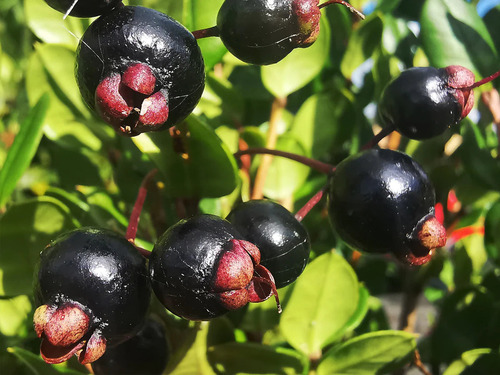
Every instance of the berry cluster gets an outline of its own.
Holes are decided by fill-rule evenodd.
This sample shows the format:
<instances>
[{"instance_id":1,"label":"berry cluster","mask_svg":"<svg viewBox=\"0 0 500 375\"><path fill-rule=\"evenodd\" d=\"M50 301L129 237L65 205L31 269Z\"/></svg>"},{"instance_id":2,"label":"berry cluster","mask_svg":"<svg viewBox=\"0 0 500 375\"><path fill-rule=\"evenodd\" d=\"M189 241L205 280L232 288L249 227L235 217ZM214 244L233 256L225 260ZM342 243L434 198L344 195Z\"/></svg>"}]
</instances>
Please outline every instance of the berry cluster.
<instances>
[{"instance_id":1,"label":"berry cluster","mask_svg":"<svg viewBox=\"0 0 500 375\"><path fill-rule=\"evenodd\" d=\"M47 363L61 363L76 353L81 363L93 363L95 373L120 373L124 367L133 372L123 359L134 355L151 356L151 347L166 355L165 335L155 322L146 322L152 288L159 301L173 314L192 320L211 319L254 302L261 302L274 295L280 310L277 290L295 281L307 265L311 248L308 233L300 221L304 215L294 215L277 203L265 200L252 200L235 207L225 219L211 215L200 215L179 221L158 238L147 261L133 244L134 235L124 238L115 233L97 228L81 228L54 239L43 252L35 276L34 294L38 305L34 318L35 332L42 338L41 355ZM229 51L242 60L254 64L273 64L284 58L293 48L311 46L319 32L320 8L331 3L340 3L354 9L342 1L328 1L320 5L317 0L226 0L220 9L215 27L192 33L168 16L148 8L123 6L120 1L98 1L78 2L45 0L53 8L77 17L101 16L86 30L77 49L76 78L85 102L120 134L134 136L143 132L163 130L184 120L196 106L204 90L204 63L196 38L218 35ZM406 264L419 265L429 262L433 250L446 244L446 231L434 214L435 196L431 182L421 167L407 155L392 150L370 149L348 157L335 168L331 165L325 171L332 174L327 189L329 217L338 236L352 248L375 253L390 253ZM387 86L380 101L379 114L386 128L367 145L374 146L382 137L395 130L410 138L423 139L435 137L468 115L473 105L473 88L497 76L475 83L473 73L459 65L443 68L413 68L404 72ZM162 356L153 356L151 373L160 373L168 360Z\"/></svg>"}]
</instances>

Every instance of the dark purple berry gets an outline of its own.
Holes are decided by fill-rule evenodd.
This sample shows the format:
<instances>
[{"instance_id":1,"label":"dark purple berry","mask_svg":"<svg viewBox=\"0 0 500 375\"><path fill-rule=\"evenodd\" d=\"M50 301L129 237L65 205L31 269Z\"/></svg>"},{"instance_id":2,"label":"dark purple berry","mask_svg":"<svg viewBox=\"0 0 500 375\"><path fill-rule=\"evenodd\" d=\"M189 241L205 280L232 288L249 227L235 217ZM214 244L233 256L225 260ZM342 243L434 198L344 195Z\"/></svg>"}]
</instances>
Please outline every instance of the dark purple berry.
<instances>
[{"instance_id":1,"label":"dark purple berry","mask_svg":"<svg viewBox=\"0 0 500 375\"><path fill-rule=\"evenodd\" d=\"M319 33L320 10L318 6L318 0L226 0L220 8L217 19L217 25L220 37L227 49L238 58L245 62L262 65L276 63L286 56L295 48L309 46L316 40Z\"/></svg>"},{"instance_id":2,"label":"dark purple berry","mask_svg":"<svg viewBox=\"0 0 500 375\"><path fill-rule=\"evenodd\" d=\"M78 351L80 363L91 363L103 354L107 347L121 342L133 336L140 328L144 321L149 304L151 294L145 258L141 256L132 244L116 233L94 228L81 228L60 236L52 242L42 251L34 282L34 295L38 307L34 315L34 324L37 335L42 338L41 349L42 358L49 363L59 363L65 361Z\"/></svg>"},{"instance_id":3,"label":"dark purple berry","mask_svg":"<svg viewBox=\"0 0 500 375\"><path fill-rule=\"evenodd\" d=\"M152 319L148 319L143 327L135 336L121 344L107 350L102 357L91 364L95 375L161 375L166 367L169 357L169 352L164 327L159 323Z\"/></svg>"},{"instance_id":4,"label":"dark purple berry","mask_svg":"<svg viewBox=\"0 0 500 375\"><path fill-rule=\"evenodd\" d=\"M260 264L260 254L258 248L244 239L229 222L213 215L200 215L187 220L182 220L168 229L159 239L155 245L149 261L150 274L154 292L163 305L174 314L191 320L205 320L217 317L227 312L244 306L249 302L261 302L276 293L273 278L269 271Z\"/></svg>"},{"instance_id":5,"label":"dark purple berry","mask_svg":"<svg viewBox=\"0 0 500 375\"><path fill-rule=\"evenodd\" d=\"M244 239L254 244L259 248L261 256L260 264L267 268L274 277L277 289L294 282L304 269L308 261L311 247L308 233L300 222L284 207L271 201L261 200L253 200L240 204L230 212L226 219L232 223Z\"/></svg>"},{"instance_id":6,"label":"dark purple berry","mask_svg":"<svg viewBox=\"0 0 500 375\"><path fill-rule=\"evenodd\" d=\"M435 193L429 179L421 167L407 155L400 152L389 150L373 149L347 158L339 164L331 180L328 193L328 203L329 215L335 230L346 243L356 249L368 252L379 253L390 252L403 261L415 265L422 264L430 260L433 249L443 246L446 242L445 229L434 216Z\"/></svg>"},{"instance_id":7,"label":"dark purple berry","mask_svg":"<svg viewBox=\"0 0 500 375\"><path fill-rule=\"evenodd\" d=\"M117 8L93 22L82 38L77 51L76 78L82 95L88 106L93 109L118 132L125 135L134 136L143 132L162 130L177 124L188 116L197 104L204 90L204 63L200 50L194 37L185 27L165 14L148 8L127 6Z\"/></svg>"},{"instance_id":8,"label":"dark purple berry","mask_svg":"<svg viewBox=\"0 0 500 375\"><path fill-rule=\"evenodd\" d=\"M413 139L427 139L441 134L451 126L456 124L468 115L473 106L474 100L474 93L470 87L474 82L474 74L469 70L460 66L449 66L445 68L438 69L431 67L422 67L412 68L402 72L399 76L390 82L383 92L378 109L380 117L385 126L392 127L406 137Z\"/></svg>"},{"instance_id":9,"label":"dark purple berry","mask_svg":"<svg viewBox=\"0 0 500 375\"><path fill-rule=\"evenodd\" d=\"M76 17L93 17L101 15L112 9L114 7L121 3L121 0L44 0L48 5L54 9L64 14L66 14L71 9L69 15Z\"/></svg>"}]
</instances>

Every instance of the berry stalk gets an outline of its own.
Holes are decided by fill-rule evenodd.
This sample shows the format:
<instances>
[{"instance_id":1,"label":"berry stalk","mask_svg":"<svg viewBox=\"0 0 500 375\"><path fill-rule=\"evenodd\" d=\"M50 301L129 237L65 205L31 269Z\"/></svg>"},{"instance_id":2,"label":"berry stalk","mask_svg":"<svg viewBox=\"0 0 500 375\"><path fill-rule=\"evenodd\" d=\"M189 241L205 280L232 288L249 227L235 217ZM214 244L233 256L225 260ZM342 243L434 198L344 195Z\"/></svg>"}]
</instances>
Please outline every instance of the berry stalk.
<instances>
[{"instance_id":1,"label":"berry stalk","mask_svg":"<svg viewBox=\"0 0 500 375\"><path fill-rule=\"evenodd\" d=\"M213 27L202 29L196 30L192 32L192 33L196 40L208 37L219 37L219 30L217 26L213 26Z\"/></svg>"},{"instance_id":2,"label":"berry stalk","mask_svg":"<svg viewBox=\"0 0 500 375\"><path fill-rule=\"evenodd\" d=\"M365 19L365 15L356 9L350 4L345 1L341 0L330 0L318 5L318 8L321 9L329 5L334 4L334 3L343 5L346 7L359 18L363 20Z\"/></svg>"},{"instance_id":3,"label":"berry stalk","mask_svg":"<svg viewBox=\"0 0 500 375\"><path fill-rule=\"evenodd\" d=\"M463 90L470 90L476 88L493 80L500 76L500 71L498 71L493 74L487 77L482 79L483 80L478 81L471 85L462 89Z\"/></svg>"},{"instance_id":4,"label":"berry stalk","mask_svg":"<svg viewBox=\"0 0 500 375\"><path fill-rule=\"evenodd\" d=\"M310 211L322 198L327 189L328 185L326 185L319 191L295 214L295 219L296 217L297 221L301 222L304 218Z\"/></svg>"}]
</instances>

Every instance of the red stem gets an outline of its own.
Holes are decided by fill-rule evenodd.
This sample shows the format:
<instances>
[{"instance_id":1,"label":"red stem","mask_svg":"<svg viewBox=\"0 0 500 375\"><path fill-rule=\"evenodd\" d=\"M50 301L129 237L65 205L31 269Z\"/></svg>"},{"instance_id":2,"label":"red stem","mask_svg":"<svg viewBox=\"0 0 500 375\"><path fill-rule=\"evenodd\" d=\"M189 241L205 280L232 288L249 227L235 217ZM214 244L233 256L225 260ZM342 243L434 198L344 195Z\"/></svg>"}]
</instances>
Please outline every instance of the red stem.
<instances>
[{"instance_id":1,"label":"red stem","mask_svg":"<svg viewBox=\"0 0 500 375\"><path fill-rule=\"evenodd\" d=\"M384 128L380 131L380 132L373 136L373 138L360 148L363 150L369 149L374 147L384 138L390 134L395 130L393 126L389 126Z\"/></svg>"},{"instance_id":2,"label":"red stem","mask_svg":"<svg viewBox=\"0 0 500 375\"><path fill-rule=\"evenodd\" d=\"M149 251L145 249L134 244L133 241L128 240L134 245L134 246L141 255L146 258L149 259L150 255L151 255L151 251Z\"/></svg>"},{"instance_id":3,"label":"red stem","mask_svg":"<svg viewBox=\"0 0 500 375\"><path fill-rule=\"evenodd\" d=\"M356 15L361 19L364 20L365 18L364 14L359 11L356 9L350 4L345 1L341 0L330 0L318 5L319 10L320 9L323 9L322 8L334 3L341 4L347 7L350 11Z\"/></svg>"},{"instance_id":4,"label":"red stem","mask_svg":"<svg viewBox=\"0 0 500 375\"><path fill-rule=\"evenodd\" d=\"M208 37L218 37L219 35L219 30L216 25L212 27L198 30L192 32L192 33L195 38L196 39L200 39Z\"/></svg>"},{"instance_id":5,"label":"red stem","mask_svg":"<svg viewBox=\"0 0 500 375\"><path fill-rule=\"evenodd\" d=\"M476 82L472 85L465 88L460 89L462 90L468 90L473 89L491 81L499 76L500 76L500 71L497 71L497 72L477 82Z\"/></svg>"},{"instance_id":6,"label":"red stem","mask_svg":"<svg viewBox=\"0 0 500 375\"><path fill-rule=\"evenodd\" d=\"M137 197L130 217L129 222L126 233L126 239L132 243L134 243L136 237L138 225L141 213L147 193L147 186L158 171L156 168L147 174L144 178L139 189Z\"/></svg>"},{"instance_id":7,"label":"red stem","mask_svg":"<svg viewBox=\"0 0 500 375\"><path fill-rule=\"evenodd\" d=\"M328 185L326 185L312 197L295 215L295 217L300 223L303 219L310 211L322 198L327 189Z\"/></svg>"},{"instance_id":8,"label":"red stem","mask_svg":"<svg viewBox=\"0 0 500 375\"><path fill-rule=\"evenodd\" d=\"M241 150L235 153L234 156L239 157L245 155L268 154L282 157L299 162L305 165L322 173L328 174L332 172L335 167L329 164L321 162L317 160L300 155L283 151L264 148L250 148L246 150Z\"/></svg>"}]
</instances>

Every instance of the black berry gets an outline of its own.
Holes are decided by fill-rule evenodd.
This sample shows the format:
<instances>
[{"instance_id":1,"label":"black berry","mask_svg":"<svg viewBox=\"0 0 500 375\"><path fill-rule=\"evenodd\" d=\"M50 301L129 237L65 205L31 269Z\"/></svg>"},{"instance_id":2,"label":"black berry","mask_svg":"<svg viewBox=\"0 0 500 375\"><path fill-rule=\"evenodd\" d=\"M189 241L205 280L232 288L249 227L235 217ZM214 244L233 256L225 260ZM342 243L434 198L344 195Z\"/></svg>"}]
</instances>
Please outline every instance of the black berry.
<instances>
[{"instance_id":1,"label":"black berry","mask_svg":"<svg viewBox=\"0 0 500 375\"><path fill-rule=\"evenodd\" d=\"M75 4L75 0L44 0L49 6L58 11L65 14L71 9L69 15L76 17L93 17L101 15L112 9L114 7L121 3L121 0L78 0Z\"/></svg>"},{"instance_id":2,"label":"black berry","mask_svg":"<svg viewBox=\"0 0 500 375\"><path fill-rule=\"evenodd\" d=\"M86 103L119 133L131 136L137 135L142 132L162 130L178 123L190 114L198 102L204 89L204 61L194 36L181 24L164 14L148 8L127 6L118 8L94 21L84 34L77 50L76 78L82 95Z\"/></svg>"},{"instance_id":3,"label":"black berry","mask_svg":"<svg viewBox=\"0 0 500 375\"><path fill-rule=\"evenodd\" d=\"M218 12L217 23L221 40L229 51L238 58L245 62L262 65L276 63L286 56L295 48L309 46L316 40L319 32L320 9L318 7L318 0L226 0Z\"/></svg>"},{"instance_id":4,"label":"black berry","mask_svg":"<svg viewBox=\"0 0 500 375\"><path fill-rule=\"evenodd\" d=\"M169 358L169 354L165 332L165 330L161 324L152 319L148 319L143 327L135 336L121 344L107 350L102 357L91 364L95 375L158 375L162 374L167 364Z\"/></svg>"},{"instance_id":5,"label":"black berry","mask_svg":"<svg viewBox=\"0 0 500 375\"><path fill-rule=\"evenodd\" d=\"M149 264L153 291L166 308L176 315L193 320L204 320L213 318L243 306L250 302L259 302L268 298L275 292L274 281L269 271L259 264L260 256L258 248L244 239L229 222L213 215L200 215L187 220L183 220L172 226L159 238L152 252Z\"/></svg>"},{"instance_id":6,"label":"black berry","mask_svg":"<svg viewBox=\"0 0 500 375\"><path fill-rule=\"evenodd\" d=\"M396 151L379 149L366 151L348 158L339 164L331 181L328 193L328 204L329 214L333 225L338 234L346 243L354 248L368 252L381 253L390 252L400 259L411 264L422 264L428 261L432 254L431 250L444 245L446 241L446 234L444 228L434 216L435 195L430 180L420 166L407 155Z\"/></svg>"},{"instance_id":7,"label":"black berry","mask_svg":"<svg viewBox=\"0 0 500 375\"><path fill-rule=\"evenodd\" d=\"M85 363L93 362L103 354L107 347L121 342L133 336L143 324L148 307L151 293L145 258L140 255L133 245L124 238L113 232L92 228L81 228L63 235L52 242L42 251L35 276L34 295L38 307L34 316L35 332L42 338L41 351L42 358L49 363L61 363L81 350L79 357L80 362Z\"/></svg>"},{"instance_id":8,"label":"black berry","mask_svg":"<svg viewBox=\"0 0 500 375\"><path fill-rule=\"evenodd\" d=\"M447 129L468 115L474 103L474 93L470 87L474 82L474 74L469 70L460 66L451 66L439 69L431 67L424 67L412 68L402 72L399 76L390 82L383 92L378 109L381 120L385 125L393 128L408 138L417 139L427 139L441 134Z\"/></svg>"},{"instance_id":9,"label":"black berry","mask_svg":"<svg viewBox=\"0 0 500 375\"><path fill-rule=\"evenodd\" d=\"M245 239L254 244L259 248L261 256L260 264L267 268L274 277L277 289L294 282L304 269L309 259L310 247L310 240L307 232L301 223L284 207L271 201L261 200L253 200L241 204L232 210L227 218Z\"/></svg>"}]
</instances>

